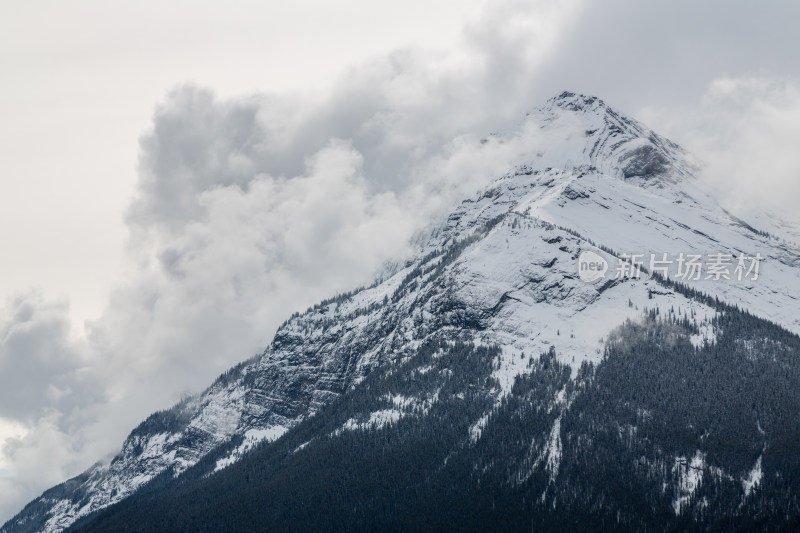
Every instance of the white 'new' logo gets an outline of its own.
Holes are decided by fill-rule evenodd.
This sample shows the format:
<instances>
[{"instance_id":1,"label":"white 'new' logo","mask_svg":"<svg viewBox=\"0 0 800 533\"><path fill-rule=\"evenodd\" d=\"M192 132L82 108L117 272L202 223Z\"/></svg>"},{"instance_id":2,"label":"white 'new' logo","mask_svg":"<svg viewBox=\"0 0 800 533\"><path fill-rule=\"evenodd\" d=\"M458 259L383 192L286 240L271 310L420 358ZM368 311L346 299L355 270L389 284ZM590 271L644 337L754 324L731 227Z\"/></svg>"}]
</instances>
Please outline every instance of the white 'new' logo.
<instances>
[{"instance_id":1,"label":"white 'new' logo","mask_svg":"<svg viewBox=\"0 0 800 533\"><path fill-rule=\"evenodd\" d=\"M592 251L583 251L578 258L578 274L580 279L585 282L591 282L604 277L609 267L608 262L600 255Z\"/></svg>"}]
</instances>

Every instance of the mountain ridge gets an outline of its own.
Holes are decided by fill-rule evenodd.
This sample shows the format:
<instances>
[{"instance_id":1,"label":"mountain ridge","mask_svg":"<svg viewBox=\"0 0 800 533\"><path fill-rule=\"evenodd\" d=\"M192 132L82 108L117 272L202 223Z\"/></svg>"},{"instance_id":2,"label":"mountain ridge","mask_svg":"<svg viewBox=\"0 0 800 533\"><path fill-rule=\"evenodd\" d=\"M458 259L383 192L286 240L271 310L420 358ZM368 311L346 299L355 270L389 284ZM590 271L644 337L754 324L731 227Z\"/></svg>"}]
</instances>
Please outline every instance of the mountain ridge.
<instances>
[{"instance_id":1,"label":"mountain ridge","mask_svg":"<svg viewBox=\"0 0 800 533\"><path fill-rule=\"evenodd\" d=\"M656 304L690 313L701 326L690 337L696 347L715 338L713 323L719 313L713 307L666 289L652 279L599 280L591 284L578 280L576 258L588 249L616 267L619 253L737 251L766 258L760 283L716 284L702 279L690 286L748 309L797 333L800 329L800 283L792 285L800 270L800 253L791 246L741 225L698 187L682 148L613 110L597 98L565 91L525 117L525 121L556 140L467 200L430 231L428 240L405 265L369 286L333 298L283 323L265 352L230 369L203 392L151 416L131 432L111 464L98 464L79 476L44 493L3 526L0 531L60 531L79 520L126 498L161 476L176 477L214 456L208 474L233 465L255 448L276 440L363 382L374 369L399 364L415 355L424 343L443 340L498 347L486 387L486 409L468 424L469 442L478 442L493 413L510 397L520 377L530 374L531 358L555 348L557 360L575 380L585 364L601 364L606 344L601 340L626 320L640 320L644 308ZM355 420L341 431L348 432L362 427L381 428L437 404L434 396L409 400L404 398L365 420ZM561 430L553 425L547 429L554 443ZM557 471L552 452L544 463Z\"/></svg>"}]
</instances>

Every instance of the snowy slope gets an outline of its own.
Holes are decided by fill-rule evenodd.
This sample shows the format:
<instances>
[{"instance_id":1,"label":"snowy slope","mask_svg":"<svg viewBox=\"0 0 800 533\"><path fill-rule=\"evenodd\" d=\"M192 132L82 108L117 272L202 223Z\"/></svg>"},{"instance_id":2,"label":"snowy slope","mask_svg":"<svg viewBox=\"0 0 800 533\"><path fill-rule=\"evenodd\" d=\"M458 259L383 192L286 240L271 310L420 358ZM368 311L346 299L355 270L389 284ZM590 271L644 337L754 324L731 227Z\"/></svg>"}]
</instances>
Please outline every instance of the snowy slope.
<instances>
[{"instance_id":1,"label":"snowy slope","mask_svg":"<svg viewBox=\"0 0 800 533\"><path fill-rule=\"evenodd\" d=\"M696 183L694 166L681 148L615 111L596 98L564 92L525 116L525 124L535 123L550 140L545 146L531 146L531 160L501 176L431 229L428 239L413 258L369 287L333 298L284 323L264 353L221 376L208 390L164 412L154 414L131 433L112 464L98 464L80 476L43 494L4 526L0 531L61 531L78 519L127 497L158 476L176 476L213 454L215 470L231 465L258 442L274 440L357 383L379 365L401 361L428 338L466 339L502 348L494 372L496 405L509 393L516 377L529 370L529 360L552 347L575 374L583 361L600 361L605 336L627 318L638 319L648 306L658 305L709 322L715 311L646 279L599 279L588 284L578 277L578 256L587 249L606 259L614 271L619 254L740 253L764 256L758 280L686 281L702 290L800 333L800 250L788 240L792 233L764 218L756 229L723 210ZM392 408L372 414L368 424L381 425L436 402L436 398L397 398ZM557 470L558 429L554 429L552 444L543 458ZM489 411L471 426L472 439L478 440ZM500 131L498 137L514 135L513 131ZM341 431L358 429L355 421Z\"/></svg>"}]
</instances>

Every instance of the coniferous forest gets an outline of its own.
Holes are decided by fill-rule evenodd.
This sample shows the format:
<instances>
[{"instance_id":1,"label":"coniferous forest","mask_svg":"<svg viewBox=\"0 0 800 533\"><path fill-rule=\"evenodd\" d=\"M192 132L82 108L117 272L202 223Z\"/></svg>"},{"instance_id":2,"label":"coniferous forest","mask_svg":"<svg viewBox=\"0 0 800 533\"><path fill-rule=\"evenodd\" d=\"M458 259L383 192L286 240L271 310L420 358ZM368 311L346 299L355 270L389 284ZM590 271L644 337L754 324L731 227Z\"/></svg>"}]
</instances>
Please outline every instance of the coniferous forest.
<instances>
[{"instance_id":1,"label":"coniferous forest","mask_svg":"<svg viewBox=\"0 0 800 533\"><path fill-rule=\"evenodd\" d=\"M479 425L475 422L494 405L498 383L491 377L500 348L444 339L430 340L404 361L375 370L346 394L272 443L264 444L228 468L213 473L216 460L239 442L231 442L177 478L166 472L133 497L75 524L70 531L573 531L798 530L800 518L800 338L775 325L732 307L705 299L717 309L713 342L691 342L698 326L692 317L657 308L647 311L644 320L622 324L608 340L600 364L584 363L575 377L554 350L528 357L529 374L516 379L513 388ZM418 399L407 414L376 425L369 413L387 412L402 398Z\"/></svg>"}]
</instances>

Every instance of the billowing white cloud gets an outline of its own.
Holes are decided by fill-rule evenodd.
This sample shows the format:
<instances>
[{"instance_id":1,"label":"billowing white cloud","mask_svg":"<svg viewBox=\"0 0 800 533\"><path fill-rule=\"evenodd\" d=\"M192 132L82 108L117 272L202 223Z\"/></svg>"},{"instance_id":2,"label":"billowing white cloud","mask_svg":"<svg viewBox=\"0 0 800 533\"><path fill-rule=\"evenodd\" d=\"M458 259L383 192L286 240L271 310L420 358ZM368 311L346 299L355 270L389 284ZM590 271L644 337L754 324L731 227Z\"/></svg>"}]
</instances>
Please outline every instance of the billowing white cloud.
<instances>
[{"instance_id":1,"label":"billowing white cloud","mask_svg":"<svg viewBox=\"0 0 800 533\"><path fill-rule=\"evenodd\" d=\"M407 217L393 192L370 192L362 171L364 158L348 142L335 139L307 159L305 172L293 177L274 177L267 174L251 174L248 182L212 184L194 196L193 214L182 219L181 229L152 231L147 239L135 244L132 253L142 260L130 283L112 294L110 310L90 326L90 341L108 355L109 374L124 372L125 389L116 385L114 394L126 398L142 387L155 389L156 402L169 401L162 391L195 390L234 362L262 350L276 326L293 311L310 304L333 291L343 291L363 282L406 243L416 223Z\"/></svg>"},{"instance_id":2,"label":"billowing white cloud","mask_svg":"<svg viewBox=\"0 0 800 533\"><path fill-rule=\"evenodd\" d=\"M796 148L800 143L800 92L796 81L783 77L747 75L714 79L694 102L686 102L680 106L650 107L642 111L642 118L691 150L703 166L700 176L729 208L742 215L759 217L762 213L769 213L800 227L800 216L797 211L797 202L800 197L800 153Z\"/></svg>"},{"instance_id":3,"label":"billowing white cloud","mask_svg":"<svg viewBox=\"0 0 800 533\"><path fill-rule=\"evenodd\" d=\"M84 346L72 338L66 301L46 301L39 291L30 291L11 298L0 312L0 418L25 423L32 423L50 409L69 414L80 406L98 400L92 390L93 383L87 370L89 362Z\"/></svg>"},{"instance_id":4,"label":"billowing white cloud","mask_svg":"<svg viewBox=\"0 0 800 533\"><path fill-rule=\"evenodd\" d=\"M0 512L7 516L18 510L24 500L49 485L63 481L67 475L73 475L108 452L106 443L85 443L83 437L85 428L98 420L93 412L104 401L103 392L107 384L100 379L86 345L72 336L67 304L64 300L48 301L39 291L31 291L12 297L0 311L0 495Z\"/></svg>"}]
</instances>

